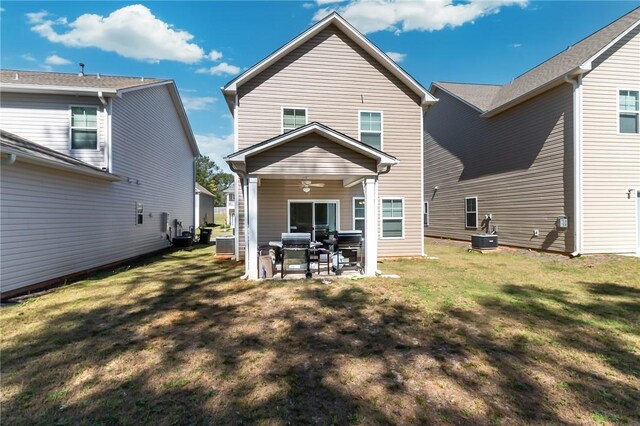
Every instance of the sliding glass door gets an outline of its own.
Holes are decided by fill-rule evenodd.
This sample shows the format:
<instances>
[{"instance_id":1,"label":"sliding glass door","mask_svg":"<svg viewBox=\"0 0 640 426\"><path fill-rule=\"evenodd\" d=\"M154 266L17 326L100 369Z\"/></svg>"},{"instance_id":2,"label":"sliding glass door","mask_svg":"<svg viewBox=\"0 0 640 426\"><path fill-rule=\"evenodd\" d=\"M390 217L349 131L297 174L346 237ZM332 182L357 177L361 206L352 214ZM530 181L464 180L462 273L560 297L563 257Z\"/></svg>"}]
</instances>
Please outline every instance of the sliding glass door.
<instances>
[{"instance_id":1,"label":"sliding glass door","mask_svg":"<svg viewBox=\"0 0 640 426\"><path fill-rule=\"evenodd\" d=\"M327 238L331 232L338 230L339 222L338 215L339 207L337 201L322 201L289 201L289 232L298 232L311 233L311 238L315 241L321 242Z\"/></svg>"}]
</instances>

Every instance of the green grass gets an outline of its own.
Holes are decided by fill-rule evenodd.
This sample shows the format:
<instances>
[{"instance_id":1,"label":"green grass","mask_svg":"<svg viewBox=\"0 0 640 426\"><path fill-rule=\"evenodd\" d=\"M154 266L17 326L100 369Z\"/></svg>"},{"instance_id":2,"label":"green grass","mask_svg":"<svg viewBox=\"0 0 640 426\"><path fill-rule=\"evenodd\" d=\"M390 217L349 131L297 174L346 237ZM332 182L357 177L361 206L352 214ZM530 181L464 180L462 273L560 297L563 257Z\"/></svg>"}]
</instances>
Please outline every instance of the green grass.
<instances>
[{"instance_id":1,"label":"green grass","mask_svg":"<svg viewBox=\"0 0 640 426\"><path fill-rule=\"evenodd\" d=\"M3 424L235 424L239 423L282 424L628 424L640 424L640 259L606 256L569 259L561 256L512 250L486 255L467 252L460 244L429 240L426 251L439 259L403 259L382 261L379 268L402 278L318 281L250 282L237 280L244 271L237 264L214 259L214 247L167 254L140 265L119 268L115 273L98 275L21 304L0 309L2 368L0 399Z\"/></svg>"}]
</instances>

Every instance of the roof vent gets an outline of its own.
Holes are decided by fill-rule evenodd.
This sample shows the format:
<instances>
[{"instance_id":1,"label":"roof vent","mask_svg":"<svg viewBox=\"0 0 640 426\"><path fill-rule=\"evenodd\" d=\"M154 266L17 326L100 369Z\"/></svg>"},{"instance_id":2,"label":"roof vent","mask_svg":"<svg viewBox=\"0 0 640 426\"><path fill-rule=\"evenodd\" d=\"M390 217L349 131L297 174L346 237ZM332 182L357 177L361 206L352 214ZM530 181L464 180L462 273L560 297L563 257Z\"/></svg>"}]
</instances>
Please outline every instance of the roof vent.
<instances>
[{"instance_id":1,"label":"roof vent","mask_svg":"<svg viewBox=\"0 0 640 426\"><path fill-rule=\"evenodd\" d=\"M82 77L83 75L84 77L84 72L85 64L83 63L79 63L80 69L80 70L78 74L78 76Z\"/></svg>"},{"instance_id":2,"label":"roof vent","mask_svg":"<svg viewBox=\"0 0 640 426\"><path fill-rule=\"evenodd\" d=\"M142 82L144 82L144 77L141 77L140 80Z\"/></svg>"},{"instance_id":3,"label":"roof vent","mask_svg":"<svg viewBox=\"0 0 640 426\"><path fill-rule=\"evenodd\" d=\"M96 76L97 79L101 79L101 77L100 73L97 73Z\"/></svg>"},{"instance_id":4,"label":"roof vent","mask_svg":"<svg viewBox=\"0 0 640 426\"><path fill-rule=\"evenodd\" d=\"M20 74L16 73L15 74L14 80L19 80L19 75Z\"/></svg>"}]
</instances>

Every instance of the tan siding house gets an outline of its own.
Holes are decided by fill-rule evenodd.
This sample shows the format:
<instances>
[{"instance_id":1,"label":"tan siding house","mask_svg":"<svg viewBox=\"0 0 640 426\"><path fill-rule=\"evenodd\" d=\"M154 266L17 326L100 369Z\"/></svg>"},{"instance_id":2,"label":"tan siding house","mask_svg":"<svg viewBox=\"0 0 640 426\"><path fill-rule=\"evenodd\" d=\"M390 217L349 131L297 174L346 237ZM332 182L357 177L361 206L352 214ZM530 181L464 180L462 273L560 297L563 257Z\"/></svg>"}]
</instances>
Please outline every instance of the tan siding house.
<instances>
[{"instance_id":1,"label":"tan siding house","mask_svg":"<svg viewBox=\"0 0 640 426\"><path fill-rule=\"evenodd\" d=\"M470 234L496 231L502 244L579 254L598 253L640 253L640 135L639 131L640 71L640 7L519 77L505 86L437 82L432 85L431 91L440 101L425 114L425 200L428 204L428 223L424 235L469 240ZM466 225L466 197L473 197L471 219L477 214L478 228ZM567 227L563 226L562 217L567 217Z\"/></svg>"},{"instance_id":2,"label":"tan siding house","mask_svg":"<svg viewBox=\"0 0 640 426\"><path fill-rule=\"evenodd\" d=\"M353 198L366 198L366 183L371 182L370 192L375 199L368 199L367 207L373 215L365 234L376 236L374 248L366 247L371 255L377 249L379 256L419 256L423 254L421 209L422 201L422 145L421 140L422 110L435 101L431 95L338 15L332 14L228 84L223 91L234 115L236 131L235 139L237 152L277 139L293 128L305 129L310 126L311 130L301 132L300 136L238 161L242 155L231 154L227 161L237 173L238 257L243 258L248 251L253 259L254 248L246 248L251 227L246 218L248 204L246 200L248 180L252 176L260 179L257 190L257 245L280 239L280 233L292 231L289 207L291 200L339 200L339 229L353 229ZM403 208L401 227L393 238L385 238L379 213L386 198L402 202ZM376 121L380 141L371 152L362 152L359 147L363 146L363 119ZM285 129L285 115L295 110L299 120L294 127ZM307 179L319 184L325 184L323 188L313 187L309 193L302 192L300 182ZM253 267L247 262L247 274L254 274Z\"/></svg>"}]
</instances>

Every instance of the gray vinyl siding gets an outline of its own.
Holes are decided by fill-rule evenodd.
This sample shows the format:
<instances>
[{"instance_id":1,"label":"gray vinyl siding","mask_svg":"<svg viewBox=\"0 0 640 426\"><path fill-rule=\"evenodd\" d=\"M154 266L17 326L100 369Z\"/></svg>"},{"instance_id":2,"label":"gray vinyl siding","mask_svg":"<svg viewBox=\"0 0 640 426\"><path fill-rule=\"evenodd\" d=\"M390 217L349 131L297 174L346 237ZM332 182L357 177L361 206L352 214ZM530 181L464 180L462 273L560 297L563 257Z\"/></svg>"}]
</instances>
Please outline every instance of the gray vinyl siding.
<instances>
[{"instance_id":1,"label":"gray vinyl siding","mask_svg":"<svg viewBox=\"0 0 640 426\"><path fill-rule=\"evenodd\" d=\"M420 177L422 169L421 146L421 110L419 97L333 25L323 31L239 88L238 150L281 134L282 107L307 107L308 122L316 121L359 140L359 111L383 111L383 150L401 161L388 174L380 177L379 197L403 197L405 201L405 238L401 240L379 240L379 256L416 256L422 254L422 190ZM242 207L243 200L241 195L238 200L238 214L241 251L244 246L244 215ZM336 163L336 173L341 164Z\"/></svg>"},{"instance_id":2,"label":"gray vinyl siding","mask_svg":"<svg viewBox=\"0 0 640 426\"><path fill-rule=\"evenodd\" d=\"M430 226L425 229L425 235L470 240L470 234L485 231L484 216L493 213L492 227L497 225L500 243L517 246L566 252L573 251L572 152L572 93L570 84L564 84L492 118L480 118L478 112L439 89L434 95L440 100L426 112L425 120L425 201L429 202ZM478 196L478 229L465 229L465 197ZM566 214L570 219L570 229L564 232L557 232L555 224L557 217ZM533 237L534 228L539 230L539 237Z\"/></svg>"},{"instance_id":3,"label":"gray vinyl siding","mask_svg":"<svg viewBox=\"0 0 640 426\"><path fill-rule=\"evenodd\" d=\"M640 188L640 135L618 134L618 89L631 89L640 90L640 28L636 28L593 63L594 69L583 78L583 161L584 249L585 253L622 253L637 252L637 236L636 199L635 194L627 195L627 188Z\"/></svg>"},{"instance_id":4,"label":"gray vinyl siding","mask_svg":"<svg viewBox=\"0 0 640 426\"><path fill-rule=\"evenodd\" d=\"M0 247L2 292L8 291L161 249L167 246L165 234L161 229L161 212L169 212L170 218L182 220L186 231L193 222L194 185L193 174L193 154L167 88L160 86L124 94L113 102L113 136L112 149L114 173L125 178L123 182L111 183L81 175L17 161L11 166L1 167ZM135 202L144 202L144 224L136 225Z\"/></svg>"},{"instance_id":5,"label":"gray vinyl siding","mask_svg":"<svg viewBox=\"0 0 640 426\"><path fill-rule=\"evenodd\" d=\"M214 198L206 194L201 193L198 198L199 202L199 211L198 226L208 223L214 223Z\"/></svg>"},{"instance_id":6,"label":"gray vinyl siding","mask_svg":"<svg viewBox=\"0 0 640 426\"><path fill-rule=\"evenodd\" d=\"M81 96L28 94L3 92L0 97L0 128L57 151L77 158L98 167L105 167L106 123L106 114L102 105L97 97ZM70 150L70 107L78 105L94 106L98 108L98 150Z\"/></svg>"},{"instance_id":7,"label":"gray vinyl siding","mask_svg":"<svg viewBox=\"0 0 640 426\"><path fill-rule=\"evenodd\" d=\"M376 164L374 160L345 147L335 143L315 134L310 134L296 140L276 147L247 159L247 172L254 174L271 174L316 175L354 175L359 176L376 174Z\"/></svg>"}]
</instances>

